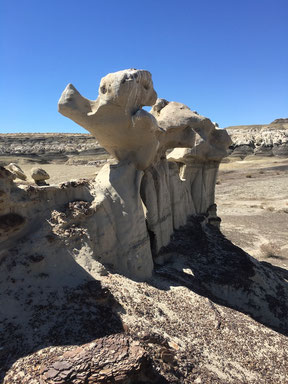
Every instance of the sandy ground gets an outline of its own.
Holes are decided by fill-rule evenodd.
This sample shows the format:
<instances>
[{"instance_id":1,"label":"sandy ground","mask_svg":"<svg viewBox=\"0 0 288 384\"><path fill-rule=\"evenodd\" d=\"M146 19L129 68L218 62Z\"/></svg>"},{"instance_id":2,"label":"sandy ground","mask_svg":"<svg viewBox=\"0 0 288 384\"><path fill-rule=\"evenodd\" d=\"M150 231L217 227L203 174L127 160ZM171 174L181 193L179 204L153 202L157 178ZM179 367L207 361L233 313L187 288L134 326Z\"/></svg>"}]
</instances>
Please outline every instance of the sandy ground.
<instances>
[{"instance_id":1,"label":"sandy ground","mask_svg":"<svg viewBox=\"0 0 288 384\"><path fill-rule=\"evenodd\" d=\"M46 181L50 184L59 184L59 183L81 178L88 178L90 179L95 177L100 168L95 166L77 165L53 164L48 164L40 165L39 163L39 167L43 168L50 175L50 179ZM22 164L21 167L24 172L27 176L27 180L30 182L34 182L30 176L30 171L33 166L30 164Z\"/></svg>"},{"instance_id":2,"label":"sandy ground","mask_svg":"<svg viewBox=\"0 0 288 384\"><path fill-rule=\"evenodd\" d=\"M218 207L218 213L222 220L221 227L222 232L234 243L258 259L263 260L284 268L288 268L288 160L274 157L264 158L258 158L251 156L242 161L231 162L221 164L216 187L216 200Z\"/></svg>"}]
</instances>

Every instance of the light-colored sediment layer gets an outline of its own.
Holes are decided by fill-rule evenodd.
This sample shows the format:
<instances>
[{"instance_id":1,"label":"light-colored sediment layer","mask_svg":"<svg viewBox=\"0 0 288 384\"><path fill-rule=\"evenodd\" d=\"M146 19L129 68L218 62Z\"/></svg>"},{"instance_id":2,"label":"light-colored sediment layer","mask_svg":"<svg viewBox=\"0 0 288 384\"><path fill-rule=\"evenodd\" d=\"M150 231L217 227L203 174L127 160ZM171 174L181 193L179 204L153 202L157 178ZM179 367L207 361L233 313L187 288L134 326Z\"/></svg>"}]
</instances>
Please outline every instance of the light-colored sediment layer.
<instances>
[{"instance_id":1,"label":"light-colored sediment layer","mask_svg":"<svg viewBox=\"0 0 288 384\"><path fill-rule=\"evenodd\" d=\"M68 161L73 162L73 157L77 156L78 162L81 162L79 156L83 156L82 163L94 160L103 158L107 158L107 152L102 148L98 144L94 137L88 134L71 134L49 133L45 134L35 133L18 133L16 134L0 134L0 164L5 166L5 163L16 162L20 161L25 164L25 163L32 164L36 162L45 164L50 163L56 163Z\"/></svg>"},{"instance_id":2,"label":"light-colored sediment layer","mask_svg":"<svg viewBox=\"0 0 288 384\"><path fill-rule=\"evenodd\" d=\"M230 148L230 156L244 158L249 155L264 156L271 156L288 157L288 124L285 119L280 119L268 125L256 125L240 126L228 127L226 128L233 142Z\"/></svg>"}]
</instances>

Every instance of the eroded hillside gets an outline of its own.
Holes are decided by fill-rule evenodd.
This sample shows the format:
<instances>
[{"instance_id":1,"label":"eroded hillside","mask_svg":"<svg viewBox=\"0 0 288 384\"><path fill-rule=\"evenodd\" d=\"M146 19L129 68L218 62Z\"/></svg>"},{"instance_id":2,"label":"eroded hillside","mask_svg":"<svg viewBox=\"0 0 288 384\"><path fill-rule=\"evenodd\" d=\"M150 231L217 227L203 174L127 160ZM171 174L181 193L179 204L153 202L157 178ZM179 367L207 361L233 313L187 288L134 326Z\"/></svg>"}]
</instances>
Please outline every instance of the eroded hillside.
<instances>
[{"instance_id":1,"label":"eroded hillside","mask_svg":"<svg viewBox=\"0 0 288 384\"><path fill-rule=\"evenodd\" d=\"M271 156L288 157L288 124L287 119L277 119L270 124L264 125L231 126L226 128L233 142L230 148L230 156L234 157L238 157L242 159L249 155L266 156Z\"/></svg>"}]
</instances>

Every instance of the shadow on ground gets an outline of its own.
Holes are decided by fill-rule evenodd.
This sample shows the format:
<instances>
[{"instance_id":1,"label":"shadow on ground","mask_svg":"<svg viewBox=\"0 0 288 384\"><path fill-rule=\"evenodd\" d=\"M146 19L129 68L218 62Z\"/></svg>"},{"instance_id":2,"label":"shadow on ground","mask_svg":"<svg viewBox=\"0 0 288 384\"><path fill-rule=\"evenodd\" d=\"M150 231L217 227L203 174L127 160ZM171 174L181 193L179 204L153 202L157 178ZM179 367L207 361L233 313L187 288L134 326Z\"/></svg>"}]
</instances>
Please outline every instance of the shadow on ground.
<instances>
[{"instance_id":1,"label":"shadow on ground","mask_svg":"<svg viewBox=\"0 0 288 384\"><path fill-rule=\"evenodd\" d=\"M96 280L79 265L65 248L59 242L59 251L53 244L55 266L48 258L51 252L27 254L21 253L21 243L18 247L13 248L2 257L0 289L5 300L1 306L0 322L1 328L0 340L1 344L0 356L1 378L13 363L22 357L49 346L80 345L101 337L124 331L121 320L115 312L124 311L108 289ZM156 265L154 276L150 283L158 289L169 290L171 286L184 286L194 292L211 300L218 304L232 308L249 315L262 324L287 336L288 290L287 271L266 262L259 262L228 240L217 228L210 226L202 227L203 217L191 217L186 225L175 232L170 244L163 249L160 256L171 260L162 265Z\"/></svg>"},{"instance_id":2,"label":"shadow on ground","mask_svg":"<svg viewBox=\"0 0 288 384\"><path fill-rule=\"evenodd\" d=\"M5 373L17 359L49 346L70 345L80 345L101 337L123 331L121 319L113 311L113 306L117 304L111 293L75 262L71 255L62 251L54 255L57 264L53 272L49 271L48 262L41 254L19 255L17 249L13 249L6 254L6 258L11 259L7 263L2 259L2 267L7 269L7 279L2 284L2 296L0 324L1 328L0 339L1 347L0 354L1 380L5 375ZM13 278L9 278L9 269Z\"/></svg>"},{"instance_id":3,"label":"shadow on ground","mask_svg":"<svg viewBox=\"0 0 288 384\"><path fill-rule=\"evenodd\" d=\"M154 273L162 279L154 279L153 283L157 288L169 290L171 286L185 286L192 291L213 301L218 304L232 308L249 315L257 321L274 330L288 336L288 284L286 280L288 275L287 271L265 262L259 262L230 241L216 228L209 225L202 228L201 223L204 217L191 217L186 225L174 233L171 243L161 251L161 258L171 259L168 263L156 266Z\"/></svg>"}]
</instances>

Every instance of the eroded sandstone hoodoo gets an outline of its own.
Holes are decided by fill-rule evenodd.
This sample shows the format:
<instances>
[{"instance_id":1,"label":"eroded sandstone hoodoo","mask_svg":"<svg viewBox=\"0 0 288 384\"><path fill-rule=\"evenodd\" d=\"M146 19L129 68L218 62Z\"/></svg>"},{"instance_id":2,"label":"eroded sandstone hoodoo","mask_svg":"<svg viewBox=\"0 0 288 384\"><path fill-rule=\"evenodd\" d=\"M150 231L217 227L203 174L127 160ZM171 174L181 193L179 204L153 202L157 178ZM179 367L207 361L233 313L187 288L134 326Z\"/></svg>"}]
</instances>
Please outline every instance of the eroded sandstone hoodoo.
<instances>
[{"instance_id":1,"label":"eroded sandstone hoodoo","mask_svg":"<svg viewBox=\"0 0 288 384\"><path fill-rule=\"evenodd\" d=\"M6 246L29 233L44 231L49 238L49 230L68 247L74 258L81 257L103 263L113 270L135 279L146 280L152 276L153 261L162 247L167 245L173 232L186 223L188 216L196 214L209 215L209 208L215 203L214 196L215 181L219 163L226 154L227 147L231 144L230 139L225 130L217 129L209 119L200 115L183 104L157 98L150 73L143 70L129 69L106 75L101 81L98 98L94 101L86 100L70 83L65 89L58 103L59 111L91 132L99 142L116 160L116 164L107 163L99 173L94 182L84 183L69 183L60 187L49 185L44 181L50 176L42 169L32 169L32 176L38 186L21 185L17 187L13 181L14 175L3 170L1 210L2 224L0 242ZM68 208L76 200L89 205L89 214L71 216ZM152 106L150 113L142 109L143 106ZM82 244L78 237L82 235ZM165 153L170 151L168 158Z\"/></svg>"},{"instance_id":2,"label":"eroded sandstone hoodoo","mask_svg":"<svg viewBox=\"0 0 288 384\"><path fill-rule=\"evenodd\" d=\"M50 177L48 173L42 168L37 167L33 167L31 170L31 176L33 180L34 180L37 185L47 185L46 182Z\"/></svg>"},{"instance_id":3,"label":"eroded sandstone hoodoo","mask_svg":"<svg viewBox=\"0 0 288 384\"><path fill-rule=\"evenodd\" d=\"M118 160L118 165L105 167L96 178L95 187L96 222L101 222L101 230L97 229L97 249L95 257L106 263L111 264L122 273L141 279L151 276L153 265L152 258L163 246L167 245L174 230L185 224L188 216L192 214L206 214L209 207L214 204L214 189L219 162L226 154L226 150L231 143L230 139L226 131L215 128L215 124L208 119L192 111L184 104L158 99L154 89L150 73L142 70L130 69L109 74L101 80L98 98L94 101L86 100L70 83L65 89L58 103L60 113L70 118L93 134L102 146ZM166 150L182 147L182 157L175 159L171 153L169 163L166 158ZM145 106L152 105L151 114L141 108Z\"/></svg>"},{"instance_id":4,"label":"eroded sandstone hoodoo","mask_svg":"<svg viewBox=\"0 0 288 384\"><path fill-rule=\"evenodd\" d=\"M59 188L44 182L49 176L43 169L32 169L32 175L38 187L24 185L17 187L13 181L14 175L3 170L2 189L2 234L0 240L2 244L8 244L30 232L44 228L51 231L64 241L71 237L77 241L77 234L84 233L87 238L87 245L76 245L70 241L69 246L74 257L88 253L90 257L129 277L140 280L146 280L152 276L153 261L162 247L168 245L171 236L176 229L185 224L188 216L198 214L208 216L214 203L215 181L219 163L226 154L226 150L231 143L230 139L225 130L219 129L208 119L189 109L186 105L157 98L150 73L143 70L129 69L107 75L101 80L98 98L94 101L86 100L70 83L65 89L59 101L59 111L91 132L103 147L117 160L117 164L108 164L98 173L95 182L70 184ZM77 200L89 204L89 214L71 218L65 207ZM152 106L150 113L141 108L148 105ZM17 222L16 217L24 219Z\"/></svg>"}]
</instances>

